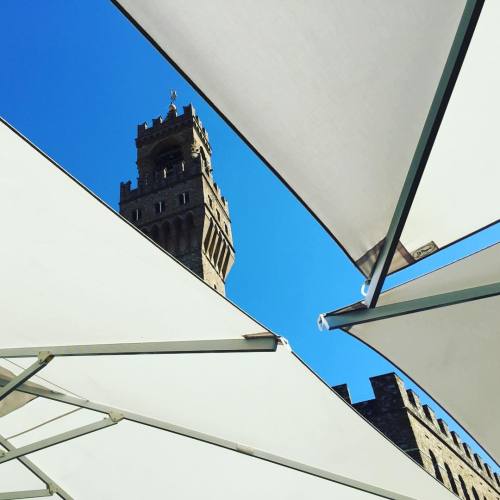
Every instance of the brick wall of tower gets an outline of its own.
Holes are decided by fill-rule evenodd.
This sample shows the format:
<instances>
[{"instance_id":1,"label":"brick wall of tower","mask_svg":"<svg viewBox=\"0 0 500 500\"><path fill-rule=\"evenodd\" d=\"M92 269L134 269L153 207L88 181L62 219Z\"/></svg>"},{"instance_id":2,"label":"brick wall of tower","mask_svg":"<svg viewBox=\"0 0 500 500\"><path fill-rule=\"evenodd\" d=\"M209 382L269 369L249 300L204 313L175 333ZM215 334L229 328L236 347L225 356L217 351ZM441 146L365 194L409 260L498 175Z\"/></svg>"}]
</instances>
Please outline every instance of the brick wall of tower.
<instances>
[{"instance_id":1,"label":"brick wall of tower","mask_svg":"<svg viewBox=\"0 0 500 500\"><path fill-rule=\"evenodd\" d=\"M333 389L385 435L460 498L466 500L476 500L475 493L480 500L500 500L500 478L479 456L474 454L468 445L462 442L456 433L449 430L448 425L441 419L437 419L432 409L422 404L414 391L406 389L401 379L393 373L370 378L375 398L370 400L355 403L351 402L347 385L336 386Z\"/></svg>"},{"instance_id":2,"label":"brick wall of tower","mask_svg":"<svg viewBox=\"0 0 500 500\"><path fill-rule=\"evenodd\" d=\"M401 380L397 378L388 383L384 378L376 377L371 379L373 390L375 395L374 399L353 404L356 409L361 414L374 425L399 447L418 462L421 462L416 440L410 424L410 419L406 407L406 394Z\"/></svg>"},{"instance_id":3,"label":"brick wall of tower","mask_svg":"<svg viewBox=\"0 0 500 500\"><path fill-rule=\"evenodd\" d=\"M145 124L139 125L136 142L138 175L137 187L132 188L130 181L120 184L120 213L132 222L148 236L221 293L225 293L225 280L234 261L234 252L228 204L212 176L211 151L207 133L192 106L186 106L182 115L178 116L173 106L165 119L161 117L154 119L151 128ZM180 201L186 192L189 199L184 204ZM136 220L137 209L141 216Z\"/></svg>"}]
</instances>

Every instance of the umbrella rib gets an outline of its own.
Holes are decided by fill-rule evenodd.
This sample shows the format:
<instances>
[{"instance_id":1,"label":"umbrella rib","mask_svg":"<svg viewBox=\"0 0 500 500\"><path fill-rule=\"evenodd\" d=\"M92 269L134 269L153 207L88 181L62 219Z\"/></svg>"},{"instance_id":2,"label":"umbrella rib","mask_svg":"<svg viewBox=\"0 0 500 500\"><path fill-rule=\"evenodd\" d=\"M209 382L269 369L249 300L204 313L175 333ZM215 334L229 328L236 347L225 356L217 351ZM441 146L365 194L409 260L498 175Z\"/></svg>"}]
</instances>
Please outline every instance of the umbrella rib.
<instances>
[{"instance_id":1,"label":"umbrella rib","mask_svg":"<svg viewBox=\"0 0 500 500\"><path fill-rule=\"evenodd\" d=\"M67 431L61 433L39 441L0 454L0 464L7 462L25 455L51 447L94 432L115 425L122 419L121 415L111 411L109 417L97 422L95 422Z\"/></svg>"},{"instance_id":2,"label":"umbrella rib","mask_svg":"<svg viewBox=\"0 0 500 500\"><path fill-rule=\"evenodd\" d=\"M53 355L45 350L40 350L34 355L38 357L37 361L24 370L18 375L11 380L5 386L0 389L0 401L1 401L14 391L21 385L37 373L42 369L53 359Z\"/></svg>"},{"instance_id":3,"label":"umbrella rib","mask_svg":"<svg viewBox=\"0 0 500 500\"><path fill-rule=\"evenodd\" d=\"M37 466L29 459L24 456L17 457L22 464L43 482L45 483L50 491L57 494L64 500L74 500L74 498L65 491L61 486L56 483L46 474ZM9 440L4 437L0 435L0 445L8 451L8 452L15 451L17 448L9 442Z\"/></svg>"},{"instance_id":4,"label":"umbrella rib","mask_svg":"<svg viewBox=\"0 0 500 500\"><path fill-rule=\"evenodd\" d=\"M371 274L368 290L364 302L368 308L375 307L377 302L408 216L431 151L468 48L485 0L467 0L450 52L422 131L386 235L384 243Z\"/></svg>"},{"instance_id":5,"label":"umbrella rib","mask_svg":"<svg viewBox=\"0 0 500 500\"><path fill-rule=\"evenodd\" d=\"M500 295L500 282L484 285L430 296L377 307L370 309L356 309L348 311L336 313L334 312L321 315L319 321L321 327L326 329L345 328L360 324L382 320L413 313L425 311L437 308L445 307L467 302L483 299Z\"/></svg>"},{"instance_id":6,"label":"umbrella rib","mask_svg":"<svg viewBox=\"0 0 500 500\"><path fill-rule=\"evenodd\" d=\"M18 390L37 396L83 408L107 414L118 414L126 420L183 436L247 455L265 461L323 479L366 492L384 498L394 500L415 500L415 499L386 489L337 474L274 454L222 438L160 420L110 406L82 399L41 388L28 386L21 386ZM0 377L0 386L6 382Z\"/></svg>"},{"instance_id":7,"label":"umbrella rib","mask_svg":"<svg viewBox=\"0 0 500 500\"><path fill-rule=\"evenodd\" d=\"M7 358L17 358L38 356L40 352L48 352L55 357L68 356L135 355L146 354L185 354L210 353L271 352L275 352L280 338L272 334L258 336L248 336L245 338L233 339L197 340L152 342L124 343L77 345L55 346L41 346L0 349L0 357Z\"/></svg>"}]
</instances>

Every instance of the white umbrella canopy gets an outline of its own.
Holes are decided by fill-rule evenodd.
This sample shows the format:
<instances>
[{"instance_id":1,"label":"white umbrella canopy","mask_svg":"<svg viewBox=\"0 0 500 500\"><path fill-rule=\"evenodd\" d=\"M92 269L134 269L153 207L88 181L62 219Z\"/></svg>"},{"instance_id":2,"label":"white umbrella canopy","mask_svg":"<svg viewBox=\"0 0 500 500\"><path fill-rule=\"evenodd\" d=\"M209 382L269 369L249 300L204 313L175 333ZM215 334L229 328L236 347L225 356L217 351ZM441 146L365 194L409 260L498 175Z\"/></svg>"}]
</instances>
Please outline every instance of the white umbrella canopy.
<instances>
[{"instance_id":1,"label":"white umbrella canopy","mask_svg":"<svg viewBox=\"0 0 500 500\"><path fill-rule=\"evenodd\" d=\"M39 490L46 489L46 485L19 462L13 461L3 464L0 468L0 493L7 491Z\"/></svg>"},{"instance_id":2,"label":"white umbrella canopy","mask_svg":"<svg viewBox=\"0 0 500 500\"><path fill-rule=\"evenodd\" d=\"M498 187L500 183L500 168L497 143L498 117L500 110L500 70L497 63L500 44L498 29L500 22L500 3L487 1L484 6L452 95L401 238L403 245L411 251L427 244L440 249L482 228L498 221L500 210Z\"/></svg>"},{"instance_id":3,"label":"white umbrella canopy","mask_svg":"<svg viewBox=\"0 0 500 500\"><path fill-rule=\"evenodd\" d=\"M423 168L442 115L466 48L456 48L470 39L482 2L456 0L407 2L390 0L374 3L357 0L347 2L323 0L314 2L243 1L217 0L211 2L147 0L140 2L121 0L115 2L129 17L187 77L296 194L337 241L365 275L370 276L389 227L410 166L421 164ZM494 187L500 182L492 124L500 109L499 93L500 71L494 63L499 43L495 28L500 21L499 2L488 2L477 29L479 33L458 82L457 94L452 97L450 118L445 119L413 210L410 213L389 272L402 268L494 222L499 216Z\"/></svg>"},{"instance_id":4,"label":"white umbrella canopy","mask_svg":"<svg viewBox=\"0 0 500 500\"><path fill-rule=\"evenodd\" d=\"M3 122L0 127L0 139L2 143L0 181L6 192L1 205L16 216L5 219L4 232L12 243L0 245L2 276L1 304L12 313L3 319L3 347L39 345L89 344L107 342L147 342L167 335L172 340L211 338L216 339L234 338L265 331L264 327L244 314L218 294L207 294L208 285L181 267L178 262L152 243L147 244L125 220L117 222L116 214L75 182L62 170L54 167L47 159L15 134ZM44 193L44 189L53 193L52 197ZM37 332L45 332L42 338Z\"/></svg>"},{"instance_id":5,"label":"white umbrella canopy","mask_svg":"<svg viewBox=\"0 0 500 500\"><path fill-rule=\"evenodd\" d=\"M389 0L372 4L362 1L333 1L303 2L251 1L179 2L118 0L114 2L187 77L294 192L340 244L350 258L371 281L365 305L375 307L385 276L496 222L500 211L497 192L500 179L496 147L496 122L500 107L500 70L496 62L500 45L497 29L500 22L500 3L479 1L407 2ZM497 298L412 315L414 329L406 329L407 335L398 335L396 326L384 335L367 335L366 341L373 345L381 344L380 350L419 382L420 371L432 364L421 384L441 401L498 457L498 440L487 434L481 418L475 419L471 406L484 413L482 405L455 405L459 385L451 382L461 363L450 366L449 351L426 353L429 342L421 342L425 318L438 317L453 323L456 310L471 311L467 321L469 338L463 338L464 347L475 341L470 331L480 309L486 308L480 319L492 328L497 318L487 306ZM472 361L481 366L480 380L497 381L498 372L487 360L494 350ZM404 317L353 327L352 332L383 330L386 324L403 326ZM420 356L412 357L396 339L409 337L411 341L422 346ZM438 390L432 378L439 369L449 368L447 385ZM478 279L493 267L476 269L477 287L491 282ZM426 335L439 336L437 319ZM498 267L498 263L483 261L481 265ZM403 289L413 291L416 282ZM446 277L452 283L452 271Z\"/></svg>"},{"instance_id":6,"label":"white umbrella canopy","mask_svg":"<svg viewBox=\"0 0 500 500\"><path fill-rule=\"evenodd\" d=\"M352 499L378 497L452 499L453 495L353 411L291 353L285 344L274 352L58 356L61 347L54 348L55 358L30 380L38 385L21 385L23 391L40 396L0 418L0 434L18 449L48 438L52 445L62 433L91 427L94 432L30 454L31 466L40 467L58 486L54 488L62 498L162 498L169 494L177 498L253 498L257 495L284 499L309 497ZM1 207L16 214L15 221L6 221L9 238L0 248L2 316L0 320L1 389L12 377L5 378L6 369L18 377L35 359L14 357L13 348L30 349L32 354L52 346L120 344L139 343L147 350L150 342L230 340L266 330L178 264L2 122L0 129L0 177L5 189ZM14 470L8 487L24 490L39 488L40 482L27 482ZM16 452L13 448L0 459L0 475L14 461L4 462ZM66 414L73 408L81 408L77 413Z\"/></svg>"},{"instance_id":7,"label":"white umbrella canopy","mask_svg":"<svg viewBox=\"0 0 500 500\"><path fill-rule=\"evenodd\" d=\"M283 499L311 496L322 498L371 498L370 489L382 491L376 498L453 498L450 493L360 417L286 350L281 347L277 354L253 354L177 356L165 359L160 356L135 357L108 357L55 360L42 375L50 380L63 380L66 388L120 409L131 409L148 418L185 427L238 444L242 454L181 436L175 436L163 430L125 420L112 427L30 455L31 459L75 498L135 498L142 487L154 498L171 491L177 492L176 498L198 498L204 490L208 498L234 498L236 489L241 488L240 498L249 498L258 493L266 497L266 490ZM14 434L45 420L57 409L62 414L69 410L51 401L50 411L40 412L38 399L1 419L2 432ZM103 416L83 411L10 440L17 447L99 420ZM340 476L337 483L298 472L280 472L277 465L253 465L263 451ZM341 483L350 480L360 485L352 489Z\"/></svg>"},{"instance_id":8,"label":"white umbrella canopy","mask_svg":"<svg viewBox=\"0 0 500 500\"><path fill-rule=\"evenodd\" d=\"M500 19L500 3L488 1L482 13L459 77L460 68L482 5L481 1L403 2L389 0L381 3L326 1L313 4L297 1L287 3L219 0L204 3L149 0L142 2L119 0L116 4L197 87L311 210L367 276L371 275L394 215L408 217L403 229L400 223L395 256L389 254L388 271L393 272L498 221L499 208L497 191L500 180L496 148L495 126L500 106L500 70L495 62L500 46L497 30ZM412 325L428 317L447 315L459 308L472 314L466 320L470 330L476 311L497 299L488 300L420 314ZM424 174L414 201L411 187L406 194L410 204L402 210L398 204L405 180L416 170ZM423 352L408 365L403 358L400 366L409 373L414 365L449 367L444 352L434 361ZM482 365L482 379L496 380L492 366L479 356L474 362ZM471 430L482 428L482 421L464 416L463 420ZM437 391L423 383L444 402L454 398L445 391ZM377 291L366 299L371 308L376 303ZM415 343L424 336L414 329ZM438 134L438 130L451 94L451 100ZM479 268L477 278L492 268ZM427 335L437 335L438 322ZM420 175L415 175L411 184L416 188ZM376 280L381 287L385 271ZM386 320L395 325L405 319ZM374 329L372 324L354 329ZM398 349L391 339L387 347ZM497 317L490 316L490 326Z\"/></svg>"},{"instance_id":9,"label":"white umbrella canopy","mask_svg":"<svg viewBox=\"0 0 500 500\"><path fill-rule=\"evenodd\" d=\"M52 476L78 499L130 499L145 498L208 499L235 498L249 500L257 498L275 498L284 500L309 498L353 500L379 499L380 497L265 462L240 454L133 423L124 422L117 426L35 454L31 458L45 469L54 471Z\"/></svg>"},{"instance_id":10,"label":"white umbrella canopy","mask_svg":"<svg viewBox=\"0 0 500 500\"><path fill-rule=\"evenodd\" d=\"M500 406L492 402L497 392L500 378L500 367L498 360L500 343L500 243L488 248L433 272L382 293L376 309L361 311L362 314L380 315L372 321L345 328L349 333L378 351L399 367L420 385L468 431L498 463L500 455ZM482 298L434 308L423 307L408 314L392 316L384 314L391 308L406 302L452 294L458 291L476 289L476 287L490 287L491 293Z\"/></svg>"}]
</instances>

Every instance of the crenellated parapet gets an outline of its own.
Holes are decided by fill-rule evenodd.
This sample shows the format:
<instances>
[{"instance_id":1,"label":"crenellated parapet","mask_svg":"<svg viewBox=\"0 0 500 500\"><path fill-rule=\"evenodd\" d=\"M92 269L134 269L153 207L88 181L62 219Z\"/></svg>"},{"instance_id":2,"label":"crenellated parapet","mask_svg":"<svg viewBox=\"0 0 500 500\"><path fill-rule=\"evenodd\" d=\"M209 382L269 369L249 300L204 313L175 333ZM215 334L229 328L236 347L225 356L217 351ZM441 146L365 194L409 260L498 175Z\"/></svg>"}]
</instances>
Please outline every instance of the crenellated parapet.
<instances>
[{"instance_id":1,"label":"crenellated parapet","mask_svg":"<svg viewBox=\"0 0 500 500\"><path fill-rule=\"evenodd\" d=\"M136 146L139 148L151 143L155 142L163 136L172 134L184 128L194 129L210 155L212 151L209 141L208 133L204 127L202 122L197 115L193 106L191 104L183 107L183 113L177 116L176 108L169 112L165 117L159 116L153 119L149 126L147 122L137 125L137 131Z\"/></svg>"},{"instance_id":2,"label":"crenellated parapet","mask_svg":"<svg viewBox=\"0 0 500 500\"><path fill-rule=\"evenodd\" d=\"M454 431L449 429L448 423L443 418L437 418L434 410L428 404L423 404L415 391L406 388L402 380L394 372L370 378L375 398L351 404L355 409L390 439L454 492L454 487L462 489L462 482L469 492L481 492L481 498L493 498L500 497L500 479L497 473ZM346 384L332 388L345 400L350 403L349 389ZM471 493L470 498L475 498Z\"/></svg>"},{"instance_id":3,"label":"crenellated parapet","mask_svg":"<svg viewBox=\"0 0 500 500\"><path fill-rule=\"evenodd\" d=\"M144 123L138 126L136 139L138 176L136 188L130 181L120 183L120 213L135 225L150 238L221 293L225 292L225 280L233 264L235 254L233 245L228 203L214 179L211 158L212 150L209 143L208 135L192 105L184 106L182 114L178 115L176 107L172 101L165 117L160 116L154 119L150 125Z\"/></svg>"}]
</instances>

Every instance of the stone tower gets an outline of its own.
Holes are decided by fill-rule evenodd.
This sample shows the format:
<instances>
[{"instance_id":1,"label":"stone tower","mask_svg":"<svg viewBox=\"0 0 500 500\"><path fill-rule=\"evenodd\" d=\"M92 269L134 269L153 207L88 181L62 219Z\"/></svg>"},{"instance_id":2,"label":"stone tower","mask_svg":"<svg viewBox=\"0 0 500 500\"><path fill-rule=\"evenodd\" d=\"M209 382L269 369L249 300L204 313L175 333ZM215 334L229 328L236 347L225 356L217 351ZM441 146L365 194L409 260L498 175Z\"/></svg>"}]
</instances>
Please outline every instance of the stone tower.
<instances>
[{"instance_id":1,"label":"stone tower","mask_svg":"<svg viewBox=\"0 0 500 500\"><path fill-rule=\"evenodd\" d=\"M212 176L211 149L207 134L192 105L185 106L181 115L177 114L176 106L171 102L166 118L156 117L149 128L146 123L139 125L136 139L138 176L136 189L131 189L131 181L120 184L120 214L129 220L153 240L203 279L221 294L225 294L225 280L234 261L234 254L228 205Z\"/></svg>"}]
</instances>

